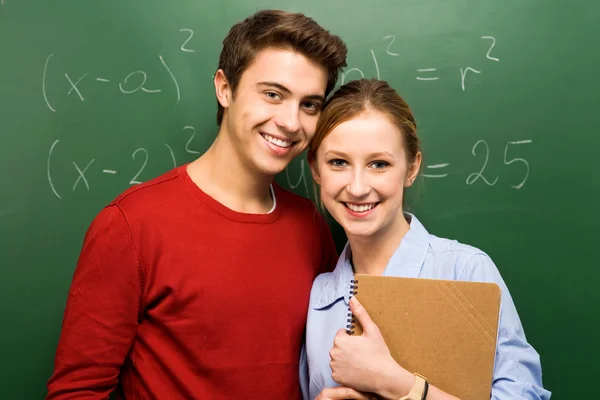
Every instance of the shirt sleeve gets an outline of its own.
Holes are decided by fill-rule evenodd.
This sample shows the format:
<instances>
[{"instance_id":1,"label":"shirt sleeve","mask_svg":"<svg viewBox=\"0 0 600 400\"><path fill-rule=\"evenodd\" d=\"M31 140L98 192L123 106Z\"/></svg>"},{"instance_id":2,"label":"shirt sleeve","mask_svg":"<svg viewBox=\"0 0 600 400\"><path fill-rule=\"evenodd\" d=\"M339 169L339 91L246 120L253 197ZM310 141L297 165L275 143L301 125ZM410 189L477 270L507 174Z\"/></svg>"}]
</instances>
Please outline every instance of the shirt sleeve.
<instances>
[{"instance_id":1,"label":"shirt sleeve","mask_svg":"<svg viewBox=\"0 0 600 400\"><path fill-rule=\"evenodd\" d=\"M64 400L68 399L89 400L107 399L117 385L119 372L134 340L142 296L142 278L139 260L127 221L118 206L111 205L101 211L92 223L86 234L69 292L56 354L53 374L49 380L47 400Z\"/></svg>"},{"instance_id":2,"label":"shirt sleeve","mask_svg":"<svg viewBox=\"0 0 600 400\"><path fill-rule=\"evenodd\" d=\"M515 306L508 289L493 261L484 253L472 256L465 271L465 280L481 282L492 282L498 284L501 290L501 305L495 365L494 370L491 400L549 400L551 393L543 388L540 358L535 349L528 343L519 317Z\"/></svg>"}]
</instances>

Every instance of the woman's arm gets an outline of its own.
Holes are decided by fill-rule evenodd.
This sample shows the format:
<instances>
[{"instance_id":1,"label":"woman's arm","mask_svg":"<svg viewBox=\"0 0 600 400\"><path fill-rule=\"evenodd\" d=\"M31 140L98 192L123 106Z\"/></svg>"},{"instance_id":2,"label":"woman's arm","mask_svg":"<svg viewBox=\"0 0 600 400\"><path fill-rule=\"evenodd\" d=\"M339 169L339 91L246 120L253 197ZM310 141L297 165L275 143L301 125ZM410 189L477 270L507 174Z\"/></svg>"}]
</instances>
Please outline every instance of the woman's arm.
<instances>
[{"instance_id":1,"label":"woman's arm","mask_svg":"<svg viewBox=\"0 0 600 400\"><path fill-rule=\"evenodd\" d=\"M501 290L501 308L495 366L494 370L491 400L549 400L551 393L543 388L541 364L539 355L533 347L528 343L519 317L516 308L509 291L497 268L489 256L481 253L471 257L462 274L461 279L467 281L490 282L498 284Z\"/></svg>"},{"instance_id":2,"label":"woman's arm","mask_svg":"<svg viewBox=\"0 0 600 400\"><path fill-rule=\"evenodd\" d=\"M354 316L363 327L363 334L359 336L348 336L344 329L337 332L333 347L330 352L332 375L333 380L342 385L353 388L359 391L375 393L386 399L392 399L397 400L409 393L414 383L415 378L412 372L406 370L393 359L387 346L378 328L356 298L352 298L350 302L351 311ZM435 387L430 385L426 400L456 400L457 398Z\"/></svg>"}]
</instances>

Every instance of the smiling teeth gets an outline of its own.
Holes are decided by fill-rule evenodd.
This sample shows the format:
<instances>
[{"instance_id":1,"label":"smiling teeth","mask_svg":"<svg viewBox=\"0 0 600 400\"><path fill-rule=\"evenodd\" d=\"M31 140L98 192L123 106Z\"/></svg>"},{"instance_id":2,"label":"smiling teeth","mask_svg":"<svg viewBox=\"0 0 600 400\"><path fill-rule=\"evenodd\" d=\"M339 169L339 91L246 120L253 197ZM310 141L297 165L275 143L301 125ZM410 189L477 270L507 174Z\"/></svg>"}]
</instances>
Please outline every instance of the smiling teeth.
<instances>
[{"instance_id":1,"label":"smiling teeth","mask_svg":"<svg viewBox=\"0 0 600 400\"><path fill-rule=\"evenodd\" d=\"M287 148L289 147L294 143L290 141L286 141L267 135L268 134L263 134L263 136L267 141L280 147Z\"/></svg>"},{"instance_id":2,"label":"smiling teeth","mask_svg":"<svg viewBox=\"0 0 600 400\"><path fill-rule=\"evenodd\" d=\"M364 212L372 209L376 204L377 203L374 203L366 205L355 205L350 203L346 203L346 206L350 209L355 212Z\"/></svg>"}]
</instances>

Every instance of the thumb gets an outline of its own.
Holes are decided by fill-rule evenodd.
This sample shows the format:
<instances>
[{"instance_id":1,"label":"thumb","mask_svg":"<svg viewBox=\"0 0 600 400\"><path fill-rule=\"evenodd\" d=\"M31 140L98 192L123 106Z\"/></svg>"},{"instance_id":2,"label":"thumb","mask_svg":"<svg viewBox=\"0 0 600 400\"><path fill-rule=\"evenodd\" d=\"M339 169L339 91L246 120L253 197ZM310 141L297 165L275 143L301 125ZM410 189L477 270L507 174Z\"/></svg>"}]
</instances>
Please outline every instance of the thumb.
<instances>
[{"instance_id":1,"label":"thumb","mask_svg":"<svg viewBox=\"0 0 600 400\"><path fill-rule=\"evenodd\" d=\"M369 316L367 311L355 296L350 299L350 309L353 315L356 319L361 325L363 329L364 334L370 336L381 335L379 329Z\"/></svg>"}]
</instances>

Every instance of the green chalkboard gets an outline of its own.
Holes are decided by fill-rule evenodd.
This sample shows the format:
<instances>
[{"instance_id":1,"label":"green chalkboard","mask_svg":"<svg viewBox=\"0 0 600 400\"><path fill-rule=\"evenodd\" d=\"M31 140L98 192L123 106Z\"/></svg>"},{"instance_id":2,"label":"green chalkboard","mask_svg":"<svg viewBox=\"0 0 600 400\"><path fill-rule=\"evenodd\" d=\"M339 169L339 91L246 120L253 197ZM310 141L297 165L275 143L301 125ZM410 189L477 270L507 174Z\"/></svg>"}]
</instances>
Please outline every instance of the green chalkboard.
<instances>
[{"instance_id":1,"label":"green chalkboard","mask_svg":"<svg viewBox=\"0 0 600 400\"><path fill-rule=\"evenodd\" d=\"M341 80L372 76L387 80L407 99L415 112L426 152L418 188L410 193L412 209L434 234L460 240L486 250L498 265L512 293L528 337L542 357L545 384L558 399L589 397L597 374L600 291L595 288L600 277L600 158L600 120L597 115L600 63L600 3L596 0L563 1L537 0L343 0L159 1L155 0L53 1L0 0L0 303L2 307L0 330L0 399L41 399L51 370L67 293L85 231L98 210L123 190L191 160L207 149L216 134L216 105L212 81L223 38L231 25L260 8L279 8L306 13L347 41L350 60ZM306 160L300 157L277 180L302 195L311 196L312 190ZM339 227L333 225L338 246L345 241Z\"/></svg>"}]
</instances>

